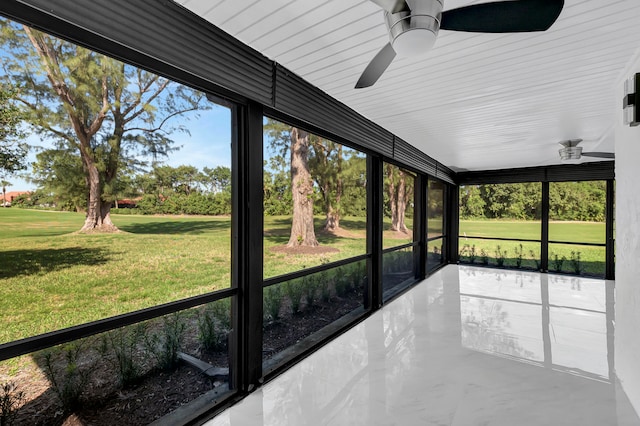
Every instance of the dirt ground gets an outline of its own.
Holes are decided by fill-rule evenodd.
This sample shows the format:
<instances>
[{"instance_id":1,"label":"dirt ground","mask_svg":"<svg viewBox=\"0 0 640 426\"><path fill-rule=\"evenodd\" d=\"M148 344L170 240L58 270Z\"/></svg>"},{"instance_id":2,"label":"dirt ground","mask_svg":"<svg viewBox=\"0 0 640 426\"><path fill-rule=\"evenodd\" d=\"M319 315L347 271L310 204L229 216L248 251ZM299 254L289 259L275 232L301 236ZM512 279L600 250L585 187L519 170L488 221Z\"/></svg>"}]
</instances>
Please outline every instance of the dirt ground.
<instances>
[{"instance_id":1,"label":"dirt ground","mask_svg":"<svg viewBox=\"0 0 640 426\"><path fill-rule=\"evenodd\" d=\"M25 393L13 425L45 426L78 426L147 425L212 389L225 384L218 379L213 380L194 367L181 363L175 371L165 372L150 369L135 385L122 389L117 389L111 364L99 361L100 353L93 351L78 362L80 367L91 365L91 376L77 408L71 413L63 412L58 396L52 391L49 381L43 372L42 358L28 356L22 357L19 375L10 377L7 371L0 370L0 383L11 381L17 385L17 390ZM302 306L302 312L288 315L284 318L264 325L264 356L265 360L300 341L330 323L352 311L362 304L362 291L354 290L341 298L335 297L328 301L318 301L309 307ZM227 351L208 353L199 349L196 335L185 339L184 352L198 355L199 359L219 367L228 367ZM64 356L60 355L56 362L64 363Z\"/></svg>"}]
</instances>

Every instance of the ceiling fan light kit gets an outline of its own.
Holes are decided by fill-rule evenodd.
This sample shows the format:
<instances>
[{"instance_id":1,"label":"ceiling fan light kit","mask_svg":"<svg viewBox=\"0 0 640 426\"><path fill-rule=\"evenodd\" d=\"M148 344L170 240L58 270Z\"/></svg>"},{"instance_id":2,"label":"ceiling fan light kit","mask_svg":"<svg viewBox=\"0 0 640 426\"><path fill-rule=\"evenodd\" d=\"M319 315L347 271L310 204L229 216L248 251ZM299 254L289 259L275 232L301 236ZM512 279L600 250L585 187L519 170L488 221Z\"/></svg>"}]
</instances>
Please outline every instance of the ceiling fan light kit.
<instances>
[{"instance_id":1,"label":"ceiling fan light kit","mask_svg":"<svg viewBox=\"0 0 640 426\"><path fill-rule=\"evenodd\" d=\"M432 48L435 42L440 26L443 5L440 0L435 0L420 5L421 7L415 11L403 11L396 13L384 11L385 21L389 35L390 42L395 52L399 55L405 57L415 56L424 54Z\"/></svg>"},{"instance_id":2,"label":"ceiling fan light kit","mask_svg":"<svg viewBox=\"0 0 640 426\"><path fill-rule=\"evenodd\" d=\"M640 107L638 106L640 103L640 91L637 89L640 88L640 73L636 73L633 77L625 81L625 89L623 103L623 116L625 125L636 126L640 125Z\"/></svg>"}]
</instances>

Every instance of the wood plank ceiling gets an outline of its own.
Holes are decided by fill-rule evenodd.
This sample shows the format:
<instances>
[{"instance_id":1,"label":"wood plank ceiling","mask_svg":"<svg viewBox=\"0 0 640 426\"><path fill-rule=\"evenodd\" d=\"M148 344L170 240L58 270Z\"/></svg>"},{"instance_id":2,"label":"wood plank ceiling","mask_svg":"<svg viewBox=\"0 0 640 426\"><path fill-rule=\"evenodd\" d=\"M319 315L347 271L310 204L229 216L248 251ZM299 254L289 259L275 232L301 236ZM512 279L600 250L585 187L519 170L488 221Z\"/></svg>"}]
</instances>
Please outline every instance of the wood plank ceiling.
<instances>
[{"instance_id":1,"label":"wood plank ceiling","mask_svg":"<svg viewBox=\"0 0 640 426\"><path fill-rule=\"evenodd\" d=\"M388 39L380 8L367 0L176 0L181 4L305 79L446 165L459 170L480 170L558 164L558 140L582 137L584 151L614 151L612 124L622 116L621 99L613 99L614 89L623 77L622 70L640 50L640 3L636 0L567 0L558 21L545 33L503 34L479 34L441 31L433 49L421 58L397 58L374 87L355 90L354 85L363 69ZM444 10L482 2L469 0L445 0ZM600 161L583 157L582 161Z\"/></svg>"}]
</instances>

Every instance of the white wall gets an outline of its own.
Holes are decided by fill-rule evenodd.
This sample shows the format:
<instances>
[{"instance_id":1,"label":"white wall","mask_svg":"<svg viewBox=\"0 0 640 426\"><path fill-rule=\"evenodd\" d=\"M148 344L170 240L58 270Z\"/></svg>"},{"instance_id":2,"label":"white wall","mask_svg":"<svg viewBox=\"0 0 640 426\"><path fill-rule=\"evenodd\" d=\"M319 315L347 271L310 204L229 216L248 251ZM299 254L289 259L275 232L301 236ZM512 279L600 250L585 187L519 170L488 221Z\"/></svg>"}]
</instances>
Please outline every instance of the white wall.
<instances>
[{"instance_id":1,"label":"white wall","mask_svg":"<svg viewBox=\"0 0 640 426\"><path fill-rule=\"evenodd\" d=\"M615 366L617 375L628 397L638 414L640 411L640 126L636 127L624 126L622 118L622 104L624 79L640 71L640 49L630 62L624 74L616 84L615 115L616 199L616 293L615 354Z\"/></svg>"}]
</instances>

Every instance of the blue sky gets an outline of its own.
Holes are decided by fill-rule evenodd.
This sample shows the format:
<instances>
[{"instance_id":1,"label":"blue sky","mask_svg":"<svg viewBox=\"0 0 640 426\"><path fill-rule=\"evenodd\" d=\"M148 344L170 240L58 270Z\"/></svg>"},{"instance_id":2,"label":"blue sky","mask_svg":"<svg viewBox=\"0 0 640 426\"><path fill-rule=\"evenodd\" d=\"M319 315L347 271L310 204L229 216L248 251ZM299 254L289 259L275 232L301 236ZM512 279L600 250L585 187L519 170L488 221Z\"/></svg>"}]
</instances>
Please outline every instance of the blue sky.
<instances>
[{"instance_id":1,"label":"blue sky","mask_svg":"<svg viewBox=\"0 0 640 426\"><path fill-rule=\"evenodd\" d=\"M210 103L212 109L199 112L197 119L194 114L178 118L190 130L190 135L182 132L177 132L172 135L176 147L181 147L176 151L170 153L168 157L162 158L164 164L173 166L186 165L193 165L202 171L202 167L231 166L231 110L225 107ZM34 190L35 186L19 176L11 176L6 180L13 184L6 189L10 191ZM41 141L37 136L33 135L26 140L30 145L48 148L52 145L46 141ZM32 150L29 155L29 162L34 161L36 152ZM32 171L30 167L21 174L28 174Z\"/></svg>"},{"instance_id":2,"label":"blue sky","mask_svg":"<svg viewBox=\"0 0 640 426\"><path fill-rule=\"evenodd\" d=\"M190 135L183 132L174 132L171 136L179 150L170 153L168 157L160 158L164 164L173 166L186 165L193 165L202 171L202 167L231 166L231 112L229 108L209 102L211 109L197 112L197 119L195 113L188 113L172 119L170 125L183 124L189 129ZM36 187L20 175L14 175L4 178L12 184L7 191L15 191L32 190ZM46 140L42 140L36 135L30 135L25 142L32 146L46 148L51 148L52 144ZM5 62L14 55L13 51L6 50L0 44L0 58ZM29 162L35 161L37 150L31 150L28 157ZM33 169L29 166L21 175L28 175ZM4 74L3 70L0 66L0 74Z\"/></svg>"}]
</instances>

